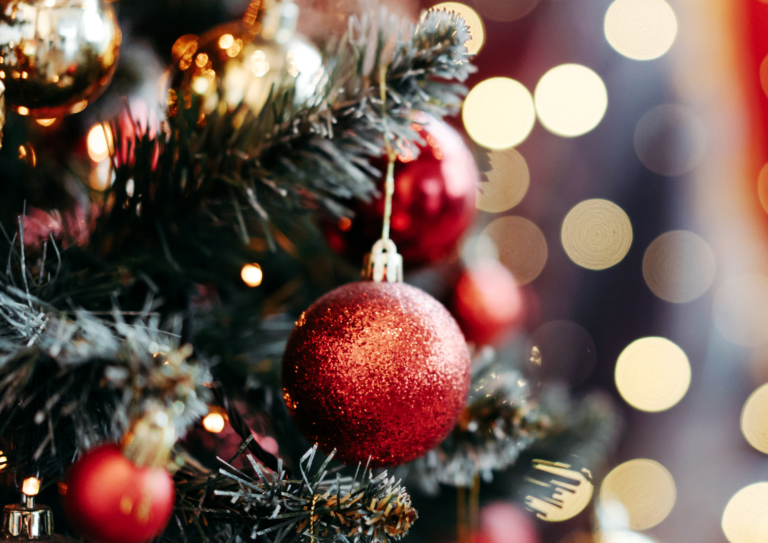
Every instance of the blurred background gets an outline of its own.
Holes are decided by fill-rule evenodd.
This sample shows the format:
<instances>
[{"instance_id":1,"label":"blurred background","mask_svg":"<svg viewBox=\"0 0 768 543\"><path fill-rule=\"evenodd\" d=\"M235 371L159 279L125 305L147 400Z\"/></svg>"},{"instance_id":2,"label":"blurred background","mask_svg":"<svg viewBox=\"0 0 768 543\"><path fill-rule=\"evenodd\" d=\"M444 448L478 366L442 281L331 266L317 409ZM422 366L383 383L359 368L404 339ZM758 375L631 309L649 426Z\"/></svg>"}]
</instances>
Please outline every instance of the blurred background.
<instances>
[{"instance_id":1,"label":"blurred background","mask_svg":"<svg viewBox=\"0 0 768 543\"><path fill-rule=\"evenodd\" d=\"M413 269L407 279L445 298L461 269L495 259L516 277L521 303L514 336L498 348L512 352L533 383L558 381L577 395L600 389L614 398L625 419L620 444L602 473L593 473L594 507L580 507L552 523L503 477L481 486L479 531L474 540L490 543L587 542L601 536L606 543L639 542L754 543L768 541L768 384L768 295L768 1L752 0L471 0L436 5L426 0L390 0L387 8L416 22L421 11L438 7L460 12L470 27L477 71L466 84L470 90L461 116L447 121L463 136L486 172L476 195L477 216L459 248L439 262ZM120 111L126 96L133 112L151 119L161 116L165 72L175 40L183 34L201 34L215 24L242 16L248 0L117 0L116 7L124 35L119 71L110 90L82 114L32 127L55 154L90 156L92 189L107 184L106 144L87 134L102 118ZM346 29L348 15L371 7L352 0L302 0L299 32L319 43ZM446 490L439 499L414 496L422 517L408 537L413 541L455 540L455 495ZM262 446L277 451L275 439L262 436ZM4 148L23 149L27 135Z\"/></svg>"}]
</instances>

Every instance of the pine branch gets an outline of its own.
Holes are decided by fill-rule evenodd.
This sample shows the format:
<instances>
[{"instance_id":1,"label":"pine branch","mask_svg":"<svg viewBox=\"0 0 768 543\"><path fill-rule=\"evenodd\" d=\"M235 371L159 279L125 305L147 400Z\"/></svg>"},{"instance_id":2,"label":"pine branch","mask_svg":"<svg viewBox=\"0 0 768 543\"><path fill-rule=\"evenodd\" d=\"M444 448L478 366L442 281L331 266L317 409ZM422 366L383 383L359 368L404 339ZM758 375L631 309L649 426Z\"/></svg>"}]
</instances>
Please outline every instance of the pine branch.
<instances>
[{"instance_id":1,"label":"pine branch","mask_svg":"<svg viewBox=\"0 0 768 543\"><path fill-rule=\"evenodd\" d=\"M619 423L617 414L610 401L599 395L592 395L577 403L571 399L567 391L556 387L546 388L537 401L532 399L527 381L517 371L508 369L502 361L492 359L496 355L489 350L484 352L475 364L481 368L473 375L472 389L467 405L457 425L445 441L414 463L412 474L427 493L436 493L440 483L453 486L470 487L478 474L489 483L493 478L493 472L500 472L515 466L523 452L558 460L574 455L579 456L584 466L597 465L604 459L618 437ZM528 469L528 463L524 462L522 469Z\"/></svg>"},{"instance_id":2,"label":"pine branch","mask_svg":"<svg viewBox=\"0 0 768 543\"><path fill-rule=\"evenodd\" d=\"M363 470L361 479L341 476L328 469L333 453L316 470L311 469L317 452L314 446L300 460L301 479L288 479L281 460L276 471L268 471L248 453L247 457L253 470L252 476L236 469L231 464L220 459L223 466L215 476L199 466L187 465L177 476L177 511L182 512L186 524L197 524L203 531L203 537L221 540L233 533L248 535L252 538L263 536L272 541L316 540L324 543L337 542L383 543L398 540L406 534L417 515L404 488L384 471L376 476L367 468ZM241 448L241 453L248 445L247 440ZM211 526L210 535L203 526Z\"/></svg>"},{"instance_id":3,"label":"pine branch","mask_svg":"<svg viewBox=\"0 0 768 543\"><path fill-rule=\"evenodd\" d=\"M30 294L39 285L34 275L28 274L25 291L13 286L6 276L0 275L0 422L0 440L13 445L6 451L11 469L24 469L55 477L61 475L77 450L107 440L116 441L124 434L131 419L142 412L148 402L157 401L169 408L176 404L175 426L178 434L183 435L187 427L207 411L207 391L200 383L210 380L206 364L189 361L191 346L179 346L178 324L161 327L150 298L142 312L130 316L115 309L110 315L97 315L81 309L61 311Z\"/></svg>"}]
</instances>

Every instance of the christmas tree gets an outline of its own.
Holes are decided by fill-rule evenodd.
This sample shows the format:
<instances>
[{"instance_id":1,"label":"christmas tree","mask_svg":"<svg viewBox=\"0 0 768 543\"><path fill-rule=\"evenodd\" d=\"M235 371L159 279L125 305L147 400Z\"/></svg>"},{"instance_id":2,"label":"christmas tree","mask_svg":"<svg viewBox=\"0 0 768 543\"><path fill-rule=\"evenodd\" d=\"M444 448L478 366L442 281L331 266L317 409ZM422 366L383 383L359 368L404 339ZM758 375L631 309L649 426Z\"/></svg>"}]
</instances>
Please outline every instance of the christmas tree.
<instances>
[{"instance_id":1,"label":"christmas tree","mask_svg":"<svg viewBox=\"0 0 768 543\"><path fill-rule=\"evenodd\" d=\"M346 29L315 43L296 32L302 16L294 3L254 1L228 16L224 5L194 4L182 11L172 2L132 2L114 7L102 0L4 1L0 35L6 115L0 165L0 245L5 262L0 271L0 442L6 536L59 538L51 530L100 543L138 543L158 538L180 541L386 541L425 537L434 526L450 526L442 511L458 502L458 540L466 541L476 522L481 481L503 487L543 515L551 506L572 516L585 509L592 494L591 470L599 470L614 441L619 421L609 401L600 396L572 399L566 391L535 382L535 396L521 369L542 354L513 341L520 324L521 294L508 270L494 261L462 272L455 248L473 221L475 190L491 167L486 151L462 138L442 118L459 113L473 67L466 21L453 11L431 9L413 23L371 6L345 20ZM152 86L155 54L171 66L159 82L162 111L137 106L136 97ZM537 480L542 472L563 478L568 497ZM438 211L407 194L429 189L437 194ZM408 275L426 265L443 273Z\"/></svg>"}]
</instances>

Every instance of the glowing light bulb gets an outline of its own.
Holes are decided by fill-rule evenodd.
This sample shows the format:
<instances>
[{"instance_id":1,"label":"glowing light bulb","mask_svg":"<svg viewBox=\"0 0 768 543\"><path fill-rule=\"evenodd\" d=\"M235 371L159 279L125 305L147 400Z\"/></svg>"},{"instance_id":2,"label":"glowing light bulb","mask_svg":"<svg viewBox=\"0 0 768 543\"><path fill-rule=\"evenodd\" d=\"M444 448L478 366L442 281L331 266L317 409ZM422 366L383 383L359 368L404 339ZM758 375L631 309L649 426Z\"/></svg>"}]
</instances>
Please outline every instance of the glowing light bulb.
<instances>
[{"instance_id":1,"label":"glowing light bulb","mask_svg":"<svg viewBox=\"0 0 768 543\"><path fill-rule=\"evenodd\" d=\"M90 130L87 137L87 148L89 156L93 162L98 163L106 159L109 155L109 150L112 137L111 127L100 123L93 126Z\"/></svg>"},{"instance_id":2,"label":"glowing light bulb","mask_svg":"<svg viewBox=\"0 0 768 543\"><path fill-rule=\"evenodd\" d=\"M35 477L29 477L23 480L22 491L25 495L30 496L36 496L39 492L41 481Z\"/></svg>"},{"instance_id":3,"label":"glowing light bulb","mask_svg":"<svg viewBox=\"0 0 768 543\"><path fill-rule=\"evenodd\" d=\"M242 268L241 273L241 277L244 282L250 287L255 287L259 286L262 282L263 276L263 272L258 264L247 264Z\"/></svg>"},{"instance_id":4,"label":"glowing light bulb","mask_svg":"<svg viewBox=\"0 0 768 543\"><path fill-rule=\"evenodd\" d=\"M220 48L225 50L231 47L234 43L234 38L232 34L226 34L221 36L218 43Z\"/></svg>"},{"instance_id":5,"label":"glowing light bulb","mask_svg":"<svg viewBox=\"0 0 768 543\"><path fill-rule=\"evenodd\" d=\"M225 419L221 414L217 413L209 413L203 420L203 425L205 429L209 432L214 433L218 433L222 432L225 426Z\"/></svg>"}]
</instances>

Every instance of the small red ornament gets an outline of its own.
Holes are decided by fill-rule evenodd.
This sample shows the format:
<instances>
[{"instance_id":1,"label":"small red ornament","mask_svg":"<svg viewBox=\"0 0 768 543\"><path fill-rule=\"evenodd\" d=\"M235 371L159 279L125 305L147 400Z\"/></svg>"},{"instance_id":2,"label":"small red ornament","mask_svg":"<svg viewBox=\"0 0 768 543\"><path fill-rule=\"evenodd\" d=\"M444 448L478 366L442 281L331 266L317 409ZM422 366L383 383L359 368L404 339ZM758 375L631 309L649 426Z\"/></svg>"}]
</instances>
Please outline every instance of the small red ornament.
<instances>
[{"instance_id":1,"label":"small red ornament","mask_svg":"<svg viewBox=\"0 0 768 543\"><path fill-rule=\"evenodd\" d=\"M418 158L414 158L415 144L400 151L395 167L395 181L390 234L405 262L415 264L435 262L448 256L472 222L476 213L475 198L480 175L471 152L459 134L447 124L424 115L414 127L427 145L417 147L420 151ZM364 255L381 235L384 210L384 196L369 203L358 201L352 204L355 215L350 224L347 219L326 228L327 239L333 249L357 260ZM386 160L375 164L382 172L386 171ZM384 195L384 180L383 175L378 190Z\"/></svg>"},{"instance_id":2,"label":"small red ornament","mask_svg":"<svg viewBox=\"0 0 768 543\"><path fill-rule=\"evenodd\" d=\"M370 454L372 466L396 465L416 459L441 442L454 426L465 404L470 384L470 357L466 343L457 324L446 309L432 297L417 288L400 283L357 282L341 287L322 297L301 316L288 342L283 362L282 377L285 402L296 424L305 437L326 452L337 449L337 458L348 463L367 463Z\"/></svg>"},{"instance_id":3,"label":"small red ornament","mask_svg":"<svg viewBox=\"0 0 768 543\"><path fill-rule=\"evenodd\" d=\"M467 340L478 345L495 345L502 342L518 329L523 317L523 298L513 276L505 266L494 260L485 260L464 271L455 288L452 311Z\"/></svg>"},{"instance_id":4,"label":"small red ornament","mask_svg":"<svg viewBox=\"0 0 768 543\"><path fill-rule=\"evenodd\" d=\"M164 468L138 467L126 458L118 445L107 443L88 452L73 465L66 479L67 490L64 499L64 508L72 528L86 540L96 543L141 543L151 540L162 532L170 518L173 508L175 496L173 479Z\"/></svg>"}]
</instances>

